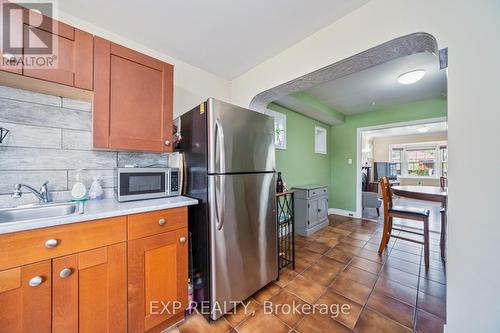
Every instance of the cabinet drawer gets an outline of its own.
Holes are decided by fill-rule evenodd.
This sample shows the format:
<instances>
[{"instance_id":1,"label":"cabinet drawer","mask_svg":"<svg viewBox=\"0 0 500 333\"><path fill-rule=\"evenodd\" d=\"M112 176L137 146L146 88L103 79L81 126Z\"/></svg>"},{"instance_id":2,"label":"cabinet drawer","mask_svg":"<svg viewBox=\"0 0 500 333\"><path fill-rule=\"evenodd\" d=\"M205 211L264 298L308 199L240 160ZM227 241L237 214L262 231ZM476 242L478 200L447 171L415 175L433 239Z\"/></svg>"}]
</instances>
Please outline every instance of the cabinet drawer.
<instances>
[{"instance_id":1,"label":"cabinet drawer","mask_svg":"<svg viewBox=\"0 0 500 333\"><path fill-rule=\"evenodd\" d=\"M128 239L136 239L161 233L185 227L187 227L187 207L169 209L150 212L132 215L128 215Z\"/></svg>"},{"instance_id":2,"label":"cabinet drawer","mask_svg":"<svg viewBox=\"0 0 500 333\"><path fill-rule=\"evenodd\" d=\"M122 242L126 240L126 217L111 218L65 225L0 235L0 250L2 254L0 257L0 270L52 258Z\"/></svg>"},{"instance_id":3,"label":"cabinet drawer","mask_svg":"<svg viewBox=\"0 0 500 333\"><path fill-rule=\"evenodd\" d=\"M328 189L326 187L324 188L319 188L311 190L308 191L308 196L309 198L314 197L321 195L326 195L328 193Z\"/></svg>"}]
</instances>

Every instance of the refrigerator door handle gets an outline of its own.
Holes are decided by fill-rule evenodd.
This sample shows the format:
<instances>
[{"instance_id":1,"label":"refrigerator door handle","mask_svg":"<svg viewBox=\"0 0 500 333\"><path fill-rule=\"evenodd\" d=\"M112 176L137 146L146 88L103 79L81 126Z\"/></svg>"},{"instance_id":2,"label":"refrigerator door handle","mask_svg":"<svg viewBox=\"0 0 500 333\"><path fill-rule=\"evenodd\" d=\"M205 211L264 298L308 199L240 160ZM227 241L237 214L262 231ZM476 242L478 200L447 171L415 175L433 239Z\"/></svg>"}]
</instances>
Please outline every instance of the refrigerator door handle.
<instances>
[{"instance_id":1,"label":"refrigerator door handle","mask_svg":"<svg viewBox=\"0 0 500 333\"><path fill-rule=\"evenodd\" d=\"M225 196L225 176L221 175L215 177L215 205L217 224L217 229L218 231L222 230L224 222L224 218Z\"/></svg>"},{"instance_id":2,"label":"refrigerator door handle","mask_svg":"<svg viewBox=\"0 0 500 333\"><path fill-rule=\"evenodd\" d=\"M219 173L225 173L225 157L224 136L224 131L219 119L216 119L215 122L216 141L215 143L216 145L215 150L217 153L217 144L219 147Z\"/></svg>"}]
</instances>

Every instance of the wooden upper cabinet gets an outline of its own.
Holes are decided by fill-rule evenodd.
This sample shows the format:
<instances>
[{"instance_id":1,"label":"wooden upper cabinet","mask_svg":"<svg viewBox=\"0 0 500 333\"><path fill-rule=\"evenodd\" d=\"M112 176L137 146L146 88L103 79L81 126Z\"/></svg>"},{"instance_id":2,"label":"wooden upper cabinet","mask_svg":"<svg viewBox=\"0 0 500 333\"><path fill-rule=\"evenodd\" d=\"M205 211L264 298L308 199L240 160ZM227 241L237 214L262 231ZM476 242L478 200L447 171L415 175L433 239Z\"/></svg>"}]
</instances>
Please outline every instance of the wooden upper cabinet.
<instances>
[{"instance_id":1,"label":"wooden upper cabinet","mask_svg":"<svg viewBox=\"0 0 500 333\"><path fill-rule=\"evenodd\" d=\"M30 77L87 90L93 90L93 35L52 19L34 11L26 9L11 10L10 30L12 30L10 43L12 47L22 48L23 52L22 57L18 54L12 54L12 63L6 63L6 59L2 59L2 65L0 69ZM50 51L43 50L47 45L52 47ZM39 54L35 54L37 47L41 50ZM8 6L16 6L10 2ZM1 56L6 57L6 52Z\"/></svg>"},{"instance_id":2,"label":"wooden upper cabinet","mask_svg":"<svg viewBox=\"0 0 500 333\"><path fill-rule=\"evenodd\" d=\"M98 37L94 37L94 74L93 144L94 148L107 148L111 149L162 152L172 152L173 84L173 66L153 58L108 41Z\"/></svg>"},{"instance_id":3,"label":"wooden upper cabinet","mask_svg":"<svg viewBox=\"0 0 500 333\"><path fill-rule=\"evenodd\" d=\"M147 237L129 241L128 246L128 326L129 332L161 331L183 318L184 312L187 306L188 298L187 292L188 274L187 227Z\"/></svg>"},{"instance_id":4,"label":"wooden upper cabinet","mask_svg":"<svg viewBox=\"0 0 500 333\"><path fill-rule=\"evenodd\" d=\"M2 271L0 271L0 332L17 333L27 333L32 332L51 333L51 261L47 260L35 264L18 267Z\"/></svg>"},{"instance_id":5,"label":"wooden upper cabinet","mask_svg":"<svg viewBox=\"0 0 500 333\"><path fill-rule=\"evenodd\" d=\"M125 332L127 323L126 316L126 247L125 242L109 246L53 259L52 286L52 333L65 333L70 332L89 333L100 332L104 333Z\"/></svg>"}]
</instances>

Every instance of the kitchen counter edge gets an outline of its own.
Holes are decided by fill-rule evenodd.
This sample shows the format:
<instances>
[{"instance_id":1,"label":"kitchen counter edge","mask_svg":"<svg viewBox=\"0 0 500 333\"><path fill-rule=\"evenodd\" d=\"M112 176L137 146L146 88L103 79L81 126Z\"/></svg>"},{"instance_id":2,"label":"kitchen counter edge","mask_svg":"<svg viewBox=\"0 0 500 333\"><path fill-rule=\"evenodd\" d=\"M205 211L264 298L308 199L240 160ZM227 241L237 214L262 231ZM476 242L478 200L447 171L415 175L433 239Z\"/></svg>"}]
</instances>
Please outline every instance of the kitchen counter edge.
<instances>
[{"instance_id":1,"label":"kitchen counter edge","mask_svg":"<svg viewBox=\"0 0 500 333\"><path fill-rule=\"evenodd\" d=\"M113 217L122 216L160 210L188 206L197 204L198 200L182 196L138 201L123 202L119 202L114 198L99 200L93 200L84 202L84 212L81 214L57 217L45 218L33 220L19 221L0 224L0 234L4 234L35 229L89 221Z\"/></svg>"}]
</instances>

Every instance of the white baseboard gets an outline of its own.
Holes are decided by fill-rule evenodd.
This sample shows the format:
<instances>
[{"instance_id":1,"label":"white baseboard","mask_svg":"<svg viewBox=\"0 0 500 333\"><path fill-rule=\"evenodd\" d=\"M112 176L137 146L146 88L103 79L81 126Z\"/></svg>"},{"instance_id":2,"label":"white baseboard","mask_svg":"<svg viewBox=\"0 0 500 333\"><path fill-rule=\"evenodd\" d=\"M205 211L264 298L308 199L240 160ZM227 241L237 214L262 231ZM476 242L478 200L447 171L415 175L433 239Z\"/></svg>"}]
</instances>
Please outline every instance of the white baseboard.
<instances>
[{"instance_id":1,"label":"white baseboard","mask_svg":"<svg viewBox=\"0 0 500 333\"><path fill-rule=\"evenodd\" d=\"M345 210L334 208L329 208L328 210L328 214L332 214L344 216L348 217L361 218L356 212Z\"/></svg>"},{"instance_id":2,"label":"white baseboard","mask_svg":"<svg viewBox=\"0 0 500 333\"><path fill-rule=\"evenodd\" d=\"M447 326L445 323L443 326L443 333L447 333Z\"/></svg>"}]
</instances>

